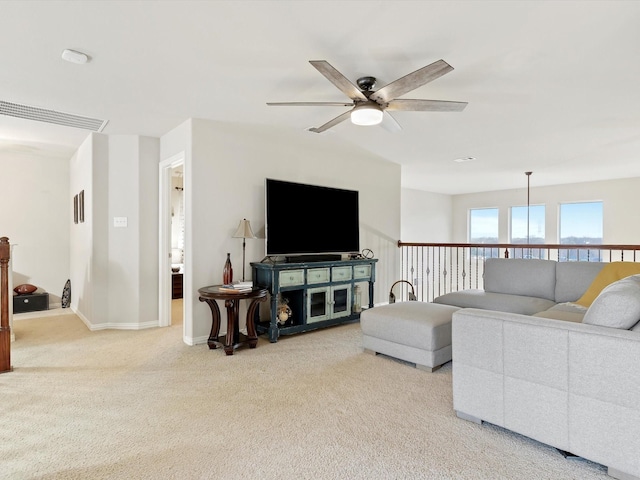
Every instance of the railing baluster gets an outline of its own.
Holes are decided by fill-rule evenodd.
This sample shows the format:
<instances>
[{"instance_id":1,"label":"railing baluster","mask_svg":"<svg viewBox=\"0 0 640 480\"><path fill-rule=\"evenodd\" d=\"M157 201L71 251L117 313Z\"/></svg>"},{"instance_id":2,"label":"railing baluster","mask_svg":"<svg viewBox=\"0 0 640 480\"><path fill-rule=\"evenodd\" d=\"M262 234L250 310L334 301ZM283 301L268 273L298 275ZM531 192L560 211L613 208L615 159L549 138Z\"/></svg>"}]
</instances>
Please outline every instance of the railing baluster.
<instances>
[{"instance_id":1,"label":"railing baluster","mask_svg":"<svg viewBox=\"0 0 640 480\"><path fill-rule=\"evenodd\" d=\"M501 244L411 243L398 242L401 252L401 261L400 270L403 279L409 280L413 285L418 299L424 301L432 301L436 296L466 288L483 289L484 264L487 258L500 257L500 251L504 252L505 258L536 258L560 261L573 261L602 262L625 261L625 256L635 262L640 250L640 245L569 245L557 244L535 245ZM401 292L406 296L409 288L405 283Z\"/></svg>"}]
</instances>

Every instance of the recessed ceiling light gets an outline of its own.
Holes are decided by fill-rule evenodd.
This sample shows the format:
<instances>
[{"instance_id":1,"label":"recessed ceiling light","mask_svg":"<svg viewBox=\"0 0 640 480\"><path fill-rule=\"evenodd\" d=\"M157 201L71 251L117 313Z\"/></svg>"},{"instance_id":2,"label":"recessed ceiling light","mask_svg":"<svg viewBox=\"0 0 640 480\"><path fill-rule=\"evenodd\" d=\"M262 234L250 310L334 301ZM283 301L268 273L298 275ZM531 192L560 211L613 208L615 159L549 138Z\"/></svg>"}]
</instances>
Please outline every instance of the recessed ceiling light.
<instances>
[{"instance_id":1,"label":"recessed ceiling light","mask_svg":"<svg viewBox=\"0 0 640 480\"><path fill-rule=\"evenodd\" d=\"M468 156L470 157L463 157L455 159L452 161L459 163L467 162L476 160L476 158L474 157Z\"/></svg>"},{"instance_id":2,"label":"recessed ceiling light","mask_svg":"<svg viewBox=\"0 0 640 480\"><path fill-rule=\"evenodd\" d=\"M81 64L85 64L88 60L88 56L84 53L68 49L64 49L62 53L61 58L72 63Z\"/></svg>"}]
</instances>

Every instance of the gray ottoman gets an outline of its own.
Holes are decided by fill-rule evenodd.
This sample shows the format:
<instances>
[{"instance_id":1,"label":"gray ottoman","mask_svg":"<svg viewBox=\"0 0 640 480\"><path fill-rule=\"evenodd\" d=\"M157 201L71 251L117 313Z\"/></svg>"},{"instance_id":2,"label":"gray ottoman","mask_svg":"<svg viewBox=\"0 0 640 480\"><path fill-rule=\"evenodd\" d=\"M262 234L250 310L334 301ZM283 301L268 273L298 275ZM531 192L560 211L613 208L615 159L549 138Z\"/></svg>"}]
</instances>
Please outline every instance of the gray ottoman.
<instances>
[{"instance_id":1,"label":"gray ottoman","mask_svg":"<svg viewBox=\"0 0 640 480\"><path fill-rule=\"evenodd\" d=\"M452 315L460 307L416 301L408 301L380 306L365 310L361 313L360 322L363 335L363 345L365 352L376 354L380 353L415 364L417 368L433 371L445 363L451 360L451 323Z\"/></svg>"}]
</instances>

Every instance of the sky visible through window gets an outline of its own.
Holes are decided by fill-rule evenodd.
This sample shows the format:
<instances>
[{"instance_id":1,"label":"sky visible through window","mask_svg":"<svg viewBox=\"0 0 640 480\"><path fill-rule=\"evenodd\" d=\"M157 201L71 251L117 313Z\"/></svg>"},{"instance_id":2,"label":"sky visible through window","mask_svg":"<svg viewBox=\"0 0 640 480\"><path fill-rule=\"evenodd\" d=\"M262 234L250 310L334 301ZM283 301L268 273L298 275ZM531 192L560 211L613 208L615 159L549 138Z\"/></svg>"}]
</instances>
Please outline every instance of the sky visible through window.
<instances>
[{"instance_id":1,"label":"sky visible through window","mask_svg":"<svg viewBox=\"0 0 640 480\"><path fill-rule=\"evenodd\" d=\"M603 239L603 202L592 202L566 203L560 204L559 221L559 243L577 244L602 243ZM474 243L498 243L499 229L499 208L470 209L469 226L469 242ZM530 243L545 243L545 205L531 205L529 209L529 233ZM516 206L511 208L511 241L526 243L527 233L527 206Z\"/></svg>"},{"instance_id":2,"label":"sky visible through window","mask_svg":"<svg viewBox=\"0 0 640 480\"><path fill-rule=\"evenodd\" d=\"M525 206L519 206L511 207L511 243L525 243L540 244L545 243L545 205L530 205L529 210L529 232L527 232L527 212L528 208ZM527 239L527 233L529 234Z\"/></svg>"},{"instance_id":3,"label":"sky visible through window","mask_svg":"<svg viewBox=\"0 0 640 480\"><path fill-rule=\"evenodd\" d=\"M564 243L569 238L582 238L586 241L598 241L602 244L603 236L603 206L602 202L583 202L581 203L566 203L560 205L560 243Z\"/></svg>"},{"instance_id":4,"label":"sky visible through window","mask_svg":"<svg viewBox=\"0 0 640 480\"><path fill-rule=\"evenodd\" d=\"M498 225L498 208L487 208L485 209L470 209L470 224L469 241L473 243L497 243L499 234Z\"/></svg>"}]
</instances>

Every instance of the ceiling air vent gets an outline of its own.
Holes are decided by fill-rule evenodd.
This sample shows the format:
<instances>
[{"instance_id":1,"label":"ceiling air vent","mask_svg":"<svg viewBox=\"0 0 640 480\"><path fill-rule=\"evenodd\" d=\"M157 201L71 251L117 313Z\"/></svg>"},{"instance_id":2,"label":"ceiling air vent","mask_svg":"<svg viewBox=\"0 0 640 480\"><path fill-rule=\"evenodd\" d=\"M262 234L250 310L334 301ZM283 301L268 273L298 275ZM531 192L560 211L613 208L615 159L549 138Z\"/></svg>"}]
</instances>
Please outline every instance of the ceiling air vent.
<instances>
[{"instance_id":1,"label":"ceiling air vent","mask_svg":"<svg viewBox=\"0 0 640 480\"><path fill-rule=\"evenodd\" d=\"M8 102L0 100L0 114L13 117L44 122L54 124L84 129L97 132L101 132L109 121L103 120L66 113L25 105Z\"/></svg>"}]
</instances>

